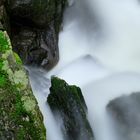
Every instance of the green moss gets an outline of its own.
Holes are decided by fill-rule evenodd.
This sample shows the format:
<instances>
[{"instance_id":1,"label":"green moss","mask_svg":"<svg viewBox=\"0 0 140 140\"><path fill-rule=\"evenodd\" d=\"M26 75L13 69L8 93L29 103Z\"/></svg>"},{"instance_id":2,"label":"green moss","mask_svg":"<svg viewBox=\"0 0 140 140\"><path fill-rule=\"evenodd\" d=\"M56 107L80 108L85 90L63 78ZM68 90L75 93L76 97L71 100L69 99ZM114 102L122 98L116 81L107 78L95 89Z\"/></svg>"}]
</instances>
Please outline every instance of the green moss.
<instances>
[{"instance_id":1,"label":"green moss","mask_svg":"<svg viewBox=\"0 0 140 140\"><path fill-rule=\"evenodd\" d=\"M14 52L13 54L17 64L20 65L22 64L22 62L18 54Z\"/></svg>"},{"instance_id":2,"label":"green moss","mask_svg":"<svg viewBox=\"0 0 140 140\"><path fill-rule=\"evenodd\" d=\"M63 134L64 134L64 138L70 140L75 140L79 139L80 136L84 136L84 138L82 139L94 140L94 136L91 128L89 123L87 119L87 107L83 96L80 88L76 86L72 85L68 85L65 81L56 77L52 77L51 80L50 94L49 95L47 99L47 101L49 104L54 114L56 113L60 115L63 121L64 125ZM80 117L80 121L79 123L79 119Z\"/></svg>"},{"instance_id":3,"label":"green moss","mask_svg":"<svg viewBox=\"0 0 140 140\"><path fill-rule=\"evenodd\" d=\"M24 128L19 128L19 130L18 128L16 132L17 136L16 135L17 139L18 140L24 140Z\"/></svg>"},{"instance_id":4,"label":"green moss","mask_svg":"<svg viewBox=\"0 0 140 140\"><path fill-rule=\"evenodd\" d=\"M0 52L3 52L9 49L9 44L5 34L1 31L0 32Z\"/></svg>"},{"instance_id":5,"label":"green moss","mask_svg":"<svg viewBox=\"0 0 140 140\"><path fill-rule=\"evenodd\" d=\"M3 66L3 62L1 58L0 60L0 68L1 70Z\"/></svg>"},{"instance_id":6,"label":"green moss","mask_svg":"<svg viewBox=\"0 0 140 140\"><path fill-rule=\"evenodd\" d=\"M36 140L36 139L40 140L40 128L36 128L35 123L34 117L32 113L27 111L24 105L24 101L23 103L22 98L21 92L20 94L16 86L11 84L12 83L8 80L8 76L4 75L4 73L2 74L5 76L1 76L7 80L4 80L4 86L0 87L3 89L6 98L5 98L3 98L3 101L6 102L7 98L10 99L12 99L12 103L13 109L10 111L8 111L8 121L12 120L12 123L15 124L14 128L13 135L15 135L15 139L21 140L23 139ZM3 102L0 102L0 106L2 107L1 103Z\"/></svg>"},{"instance_id":7,"label":"green moss","mask_svg":"<svg viewBox=\"0 0 140 140\"><path fill-rule=\"evenodd\" d=\"M3 74L0 78L0 86L4 86L6 83L5 75L4 77Z\"/></svg>"},{"instance_id":8,"label":"green moss","mask_svg":"<svg viewBox=\"0 0 140 140\"><path fill-rule=\"evenodd\" d=\"M4 33L0 31L0 119L2 123L1 125L0 132L0 138L7 139L8 139L9 136L11 139L20 140L46 140L46 139L45 135L46 131L43 124L43 120L38 107L34 96L29 85L28 79L26 74L23 68L22 67L19 57L15 54L14 55L11 49L10 43L8 38L6 37L6 33Z\"/></svg>"}]
</instances>

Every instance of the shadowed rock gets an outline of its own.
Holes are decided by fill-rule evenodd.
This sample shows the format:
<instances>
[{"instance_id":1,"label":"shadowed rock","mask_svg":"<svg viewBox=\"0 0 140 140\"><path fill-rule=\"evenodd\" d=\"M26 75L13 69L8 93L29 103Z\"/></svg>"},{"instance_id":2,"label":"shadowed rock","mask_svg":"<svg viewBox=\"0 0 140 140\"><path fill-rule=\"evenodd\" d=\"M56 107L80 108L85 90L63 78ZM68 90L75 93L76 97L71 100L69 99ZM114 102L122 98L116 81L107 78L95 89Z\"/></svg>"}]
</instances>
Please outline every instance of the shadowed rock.
<instances>
[{"instance_id":1,"label":"shadowed rock","mask_svg":"<svg viewBox=\"0 0 140 140\"><path fill-rule=\"evenodd\" d=\"M113 118L114 121L115 119L115 123L118 134L121 135L121 140L140 140L140 93L132 93L134 94L123 96L122 96L113 100L108 104L107 108Z\"/></svg>"},{"instance_id":2,"label":"shadowed rock","mask_svg":"<svg viewBox=\"0 0 140 140\"><path fill-rule=\"evenodd\" d=\"M54 113L59 114L62 119L64 125L62 128L65 139L66 140L93 140L94 138L92 130L87 119L87 107L81 91L79 87L73 86L69 86L65 81L60 79L56 77L52 77L51 82L51 83L50 93L47 99L48 103L49 103L50 107Z\"/></svg>"},{"instance_id":3,"label":"shadowed rock","mask_svg":"<svg viewBox=\"0 0 140 140\"><path fill-rule=\"evenodd\" d=\"M4 4L9 18L10 24L8 27L12 29L8 31L8 32L12 41L13 49L18 53L22 60L24 64L29 65L39 66L44 68L48 70L55 66L59 59L58 42L58 36L60 28L62 22L63 12L65 7L67 3L67 0L50 0L52 1L44 0L5 0ZM7 29L0 24L0 28L3 28L2 27L7 30Z\"/></svg>"}]
</instances>

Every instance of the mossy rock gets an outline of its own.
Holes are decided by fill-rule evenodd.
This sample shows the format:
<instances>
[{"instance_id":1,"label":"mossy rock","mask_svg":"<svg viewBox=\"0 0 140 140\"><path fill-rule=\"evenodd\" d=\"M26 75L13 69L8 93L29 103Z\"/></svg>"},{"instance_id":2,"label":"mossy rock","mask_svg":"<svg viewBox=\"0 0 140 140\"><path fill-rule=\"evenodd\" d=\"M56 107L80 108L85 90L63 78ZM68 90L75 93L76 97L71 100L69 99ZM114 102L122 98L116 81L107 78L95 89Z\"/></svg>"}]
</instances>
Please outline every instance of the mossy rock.
<instances>
[{"instance_id":1,"label":"mossy rock","mask_svg":"<svg viewBox=\"0 0 140 140\"><path fill-rule=\"evenodd\" d=\"M65 81L60 79L56 77L52 77L51 80L50 94L49 95L47 99L47 101L49 104L54 114L56 113L56 114L60 115L60 119L61 117L64 124L64 127L62 128L65 139L70 140L81 140L81 138L84 140L93 140L94 138L92 130L87 119L87 106L86 106L84 98L81 91L79 87L75 86L69 86Z\"/></svg>"},{"instance_id":2,"label":"mossy rock","mask_svg":"<svg viewBox=\"0 0 140 140\"><path fill-rule=\"evenodd\" d=\"M21 60L20 59L17 54L14 53L11 46L10 41L6 32L0 31L0 127L0 139L3 140L46 140L46 131L43 122L43 118L40 111L36 100L32 92L27 75L25 70L23 69Z\"/></svg>"}]
</instances>

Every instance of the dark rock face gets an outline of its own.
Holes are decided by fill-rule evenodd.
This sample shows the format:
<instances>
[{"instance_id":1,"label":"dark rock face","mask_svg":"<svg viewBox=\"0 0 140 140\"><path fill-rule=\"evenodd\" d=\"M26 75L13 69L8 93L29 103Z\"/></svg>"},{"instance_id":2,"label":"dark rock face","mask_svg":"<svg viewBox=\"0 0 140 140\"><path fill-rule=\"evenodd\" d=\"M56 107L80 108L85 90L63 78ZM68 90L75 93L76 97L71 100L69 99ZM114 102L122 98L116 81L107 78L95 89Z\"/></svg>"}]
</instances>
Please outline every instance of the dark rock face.
<instances>
[{"instance_id":1,"label":"dark rock face","mask_svg":"<svg viewBox=\"0 0 140 140\"><path fill-rule=\"evenodd\" d=\"M10 32L10 27L9 18L6 11L4 4L4 0L3 0L1 1L0 2L0 30L8 30L6 31Z\"/></svg>"},{"instance_id":2,"label":"dark rock face","mask_svg":"<svg viewBox=\"0 0 140 140\"><path fill-rule=\"evenodd\" d=\"M41 66L47 69L49 69L55 65L58 60L59 57L58 50L57 42L56 37L52 30L51 29L46 31L35 30L26 27L22 29L16 34L15 34L12 40L14 41L12 42L14 46L18 46L19 47L14 47L14 50L19 53L20 56L24 63L25 64L30 65Z\"/></svg>"},{"instance_id":3,"label":"dark rock face","mask_svg":"<svg viewBox=\"0 0 140 140\"><path fill-rule=\"evenodd\" d=\"M140 140L140 93L135 93L128 96L123 96L111 101L108 105L107 107L112 116L115 121L115 125L117 126L117 131L121 137L122 139L120 140Z\"/></svg>"},{"instance_id":4,"label":"dark rock face","mask_svg":"<svg viewBox=\"0 0 140 140\"><path fill-rule=\"evenodd\" d=\"M58 40L58 35L60 26L62 21L63 13L65 7L67 3L67 0L50 0L52 1L44 0L7 0L5 4L7 12L10 18L11 30L11 38L14 51L16 51L22 59L23 63L27 65L31 65L40 66L48 70L52 68L58 61L59 57Z\"/></svg>"},{"instance_id":5,"label":"dark rock face","mask_svg":"<svg viewBox=\"0 0 140 140\"><path fill-rule=\"evenodd\" d=\"M47 22L47 18L46 13L47 13L47 9L48 3L47 5L47 0L9 0L8 2L7 0L8 9L10 12L10 14L11 18L18 22L19 21L20 23L20 20L25 21L23 24L27 24L26 22L33 24L34 24L39 27L44 26L46 26Z\"/></svg>"},{"instance_id":6,"label":"dark rock face","mask_svg":"<svg viewBox=\"0 0 140 140\"><path fill-rule=\"evenodd\" d=\"M83 96L79 87L73 86L69 86L65 81L55 77L52 77L51 81L52 85L50 89L50 95L49 95L47 100L53 112L59 114L62 119L63 123L64 123L64 127L62 128L65 139L66 140L93 140L94 138L93 133L86 116L87 112L87 107L84 100Z\"/></svg>"}]
</instances>

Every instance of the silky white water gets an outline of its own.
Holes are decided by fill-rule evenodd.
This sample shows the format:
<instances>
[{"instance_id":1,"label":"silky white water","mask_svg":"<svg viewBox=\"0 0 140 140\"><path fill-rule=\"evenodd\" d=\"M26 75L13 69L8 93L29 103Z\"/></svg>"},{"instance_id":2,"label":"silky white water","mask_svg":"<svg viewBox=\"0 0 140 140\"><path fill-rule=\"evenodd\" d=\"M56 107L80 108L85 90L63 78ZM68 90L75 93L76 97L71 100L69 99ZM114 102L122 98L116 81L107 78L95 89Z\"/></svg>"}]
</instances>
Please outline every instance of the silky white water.
<instances>
[{"instance_id":1,"label":"silky white water","mask_svg":"<svg viewBox=\"0 0 140 140\"><path fill-rule=\"evenodd\" d=\"M110 119L106 111L106 106L109 102L111 100L124 94L129 94L133 92L140 91L140 39L140 4L138 0L74 0L70 0L70 5L65 12L63 25L63 29L60 33L59 40L60 60L57 66L52 70L48 73L39 75L33 72L32 71L30 75L32 86L39 103L39 105L44 116L44 122L46 126L47 130L47 134L48 140L63 140L62 134L60 129L51 112L45 102L49 92L47 87L49 87L47 79L49 79L51 75L56 75L65 80L70 84L75 84L81 87L84 96L88 107L88 118L93 130L96 140L119 140L119 136L115 132ZM34 75L38 76L34 79Z\"/></svg>"}]
</instances>

